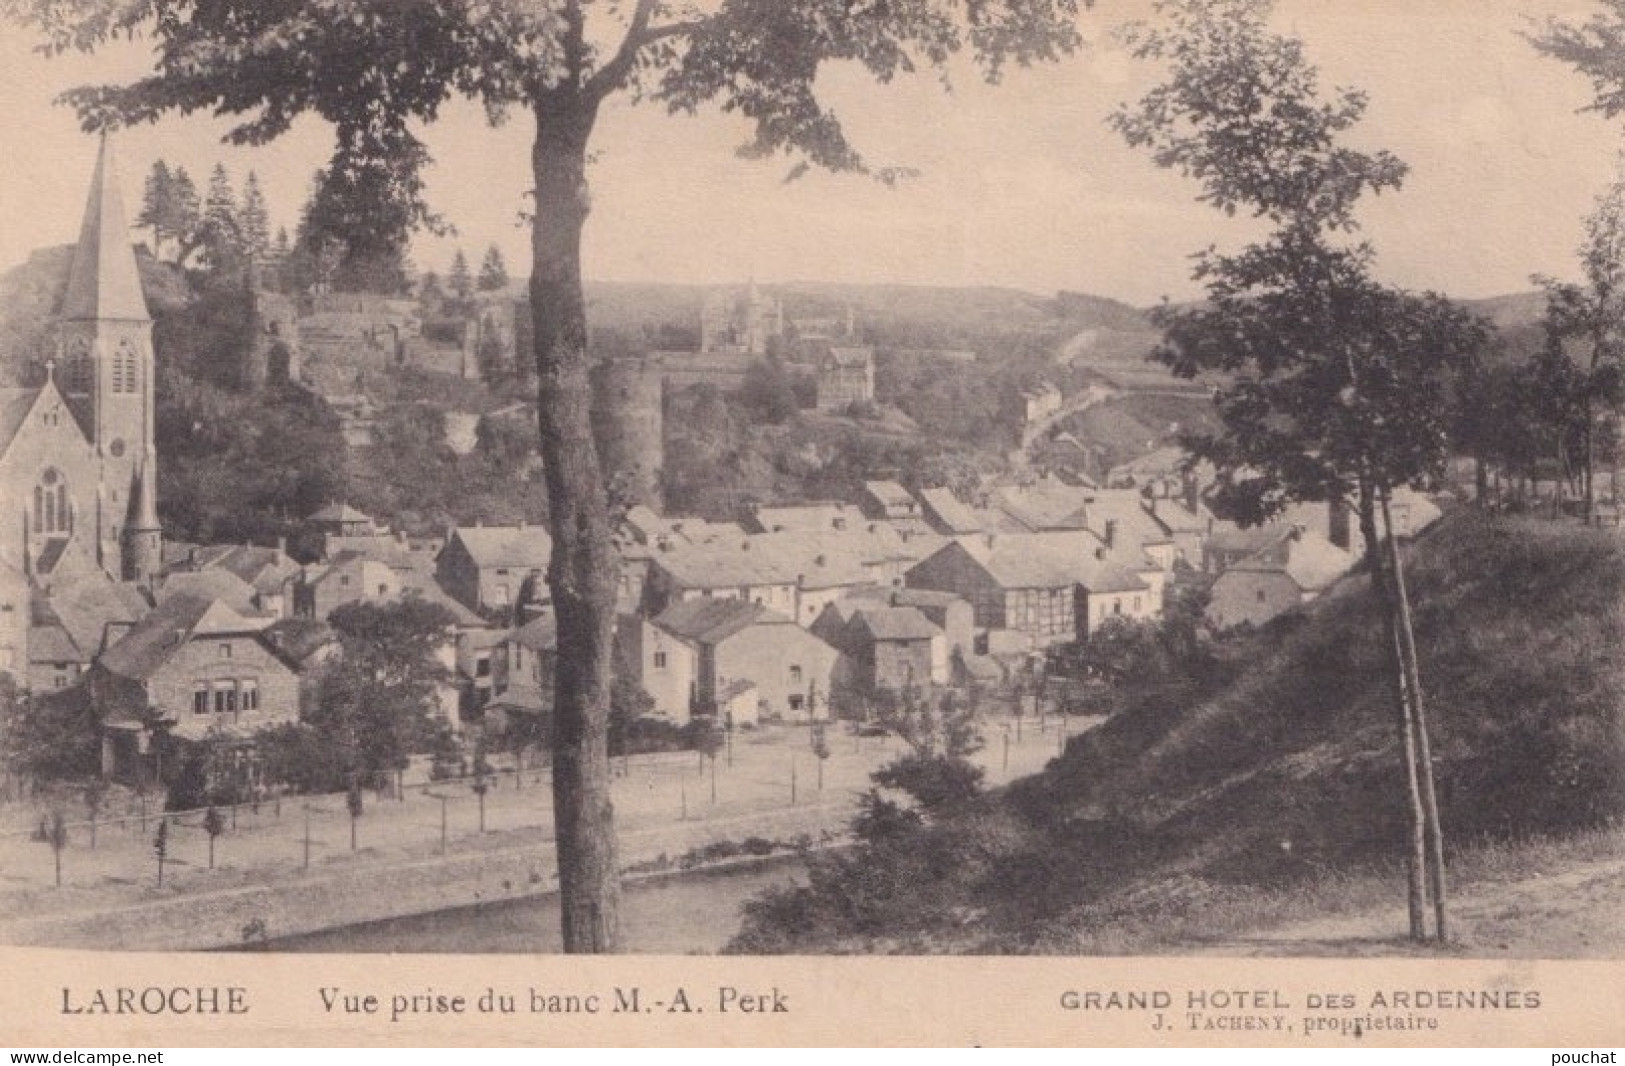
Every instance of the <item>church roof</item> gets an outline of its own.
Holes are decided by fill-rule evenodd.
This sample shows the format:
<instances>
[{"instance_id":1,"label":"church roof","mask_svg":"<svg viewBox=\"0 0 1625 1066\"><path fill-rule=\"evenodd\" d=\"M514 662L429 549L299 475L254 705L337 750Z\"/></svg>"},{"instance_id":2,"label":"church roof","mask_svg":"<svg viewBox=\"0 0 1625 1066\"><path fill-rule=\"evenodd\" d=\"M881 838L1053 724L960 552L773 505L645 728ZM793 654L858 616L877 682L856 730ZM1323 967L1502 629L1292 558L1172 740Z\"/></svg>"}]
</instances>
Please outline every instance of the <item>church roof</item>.
<instances>
[{"instance_id":1,"label":"church roof","mask_svg":"<svg viewBox=\"0 0 1625 1066\"><path fill-rule=\"evenodd\" d=\"M103 136L61 313L63 320L150 320L124 214L111 138Z\"/></svg>"},{"instance_id":2,"label":"church roof","mask_svg":"<svg viewBox=\"0 0 1625 1066\"><path fill-rule=\"evenodd\" d=\"M26 420L41 390L37 388L0 388L0 451L4 450L10 443Z\"/></svg>"}]
</instances>

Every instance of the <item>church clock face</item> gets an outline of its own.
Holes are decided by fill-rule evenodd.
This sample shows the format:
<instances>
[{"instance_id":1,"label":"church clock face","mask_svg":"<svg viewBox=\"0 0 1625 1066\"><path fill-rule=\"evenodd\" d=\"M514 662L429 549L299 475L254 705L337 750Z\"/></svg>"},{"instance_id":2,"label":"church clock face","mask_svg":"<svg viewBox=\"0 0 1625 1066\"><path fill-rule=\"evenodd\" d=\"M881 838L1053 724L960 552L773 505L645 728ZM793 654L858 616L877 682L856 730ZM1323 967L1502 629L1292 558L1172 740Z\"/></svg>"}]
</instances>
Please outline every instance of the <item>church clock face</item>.
<instances>
[{"instance_id":1,"label":"church clock face","mask_svg":"<svg viewBox=\"0 0 1625 1066\"><path fill-rule=\"evenodd\" d=\"M109 445L109 454L115 458L120 458L124 456L126 448L123 438L114 438Z\"/></svg>"}]
</instances>

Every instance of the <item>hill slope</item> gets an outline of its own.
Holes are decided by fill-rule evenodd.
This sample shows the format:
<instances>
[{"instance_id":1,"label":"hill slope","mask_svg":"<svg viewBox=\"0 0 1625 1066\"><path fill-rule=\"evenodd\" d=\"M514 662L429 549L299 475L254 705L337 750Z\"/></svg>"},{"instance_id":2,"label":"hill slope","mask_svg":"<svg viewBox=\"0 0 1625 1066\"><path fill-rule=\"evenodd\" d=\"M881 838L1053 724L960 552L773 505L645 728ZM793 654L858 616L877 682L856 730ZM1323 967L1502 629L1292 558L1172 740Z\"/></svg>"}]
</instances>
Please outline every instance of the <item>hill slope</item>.
<instances>
[{"instance_id":1,"label":"hill slope","mask_svg":"<svg viewBox=\"0 0 1625 1066\"><path fill-rule=\"evenodd\" d=\"M757 906L740 947L782 949L1137 951L1213 933L1225 924L1281 917L1280 902L1297 892L1327 908L1375 903L1348 886L1376 884L1389 902L1402 901L1403 880L1394 870L1403 836L1400 765L1377 617L1363 578L1353 576L1299 617L1259 634L1231 672L1232 680L1200 699L1173 688L1154 694L1075 741L1044 772L908 838L816 870L811 888ZM1459 863L1470 860L1462 846L1591 833L1625 811L1625 539L1613 532L1461 513L1438 526L1415 547L1410 568L1445 826Z\"/></svg>"}]
</instances>

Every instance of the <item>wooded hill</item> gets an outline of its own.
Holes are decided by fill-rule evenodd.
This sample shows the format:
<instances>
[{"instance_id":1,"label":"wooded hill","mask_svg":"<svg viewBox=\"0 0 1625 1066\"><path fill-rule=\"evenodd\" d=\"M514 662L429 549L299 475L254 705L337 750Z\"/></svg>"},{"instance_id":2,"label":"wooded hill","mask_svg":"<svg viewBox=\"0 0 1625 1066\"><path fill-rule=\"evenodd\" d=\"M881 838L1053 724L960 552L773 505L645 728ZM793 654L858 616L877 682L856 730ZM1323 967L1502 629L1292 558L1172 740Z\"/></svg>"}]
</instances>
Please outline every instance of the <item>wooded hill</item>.
<instances>
[{"instance_id":1,"label":"wooded hill","mask_svg":"<svg viewBox=\"0 0 1625 1066\"><path fill-rule=\"evenodd\" d=\"M1403 780L1378 614L1361 575L1353 575L1308 608L1230 646L1204 678L1141 687L1106 724L1077 738L1047 769L911 834L815 863L811 885L757 904L737 947L751 951L962 951L1098 953L1181 950L1296 895L1319 902L1364 878L1396 909L1402 905ZM1458 512L1415 545L1410 572L1445 830L1458 858L1469 849L1593 831L1625 816L1625 537L1567 524Z\"/></svg>"}]
</instances>

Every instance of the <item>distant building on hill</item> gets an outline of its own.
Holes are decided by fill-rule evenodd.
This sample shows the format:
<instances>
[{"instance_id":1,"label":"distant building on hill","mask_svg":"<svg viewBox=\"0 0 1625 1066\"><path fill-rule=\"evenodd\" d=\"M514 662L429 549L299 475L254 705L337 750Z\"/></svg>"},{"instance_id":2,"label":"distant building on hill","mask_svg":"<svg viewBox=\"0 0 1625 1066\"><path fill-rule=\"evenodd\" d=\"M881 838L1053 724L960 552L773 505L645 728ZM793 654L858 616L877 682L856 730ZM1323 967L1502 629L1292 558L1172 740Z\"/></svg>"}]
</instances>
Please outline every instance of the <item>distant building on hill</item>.
<instances>
[{"instance_id":1,"label":"distant building on hill","mask_svg":"<svg viewBox=\"0 0 1625 1066\"><path fill-rule=\"evenodd\" d=\"M720 290L710 294L704 304L701 317L701 352L741 353L758 356L767 354L769 342L778 340L784 333L784 316L781 301L762 294L753 281L743 293L733 290Z\"/></svg>"},{"instance_id":2,"label":"distant building on hill","mask_svg":"<svg viewBox=\"0 0 1625 1066\"><path fill-rule=\"evenodd\" d=\"M819 410L830 411L840 410L853 404L873 402L875 393L874 349L870 347L831 347L818 363L817 382L817 406Z\"/></svg>"}]
</instances>

